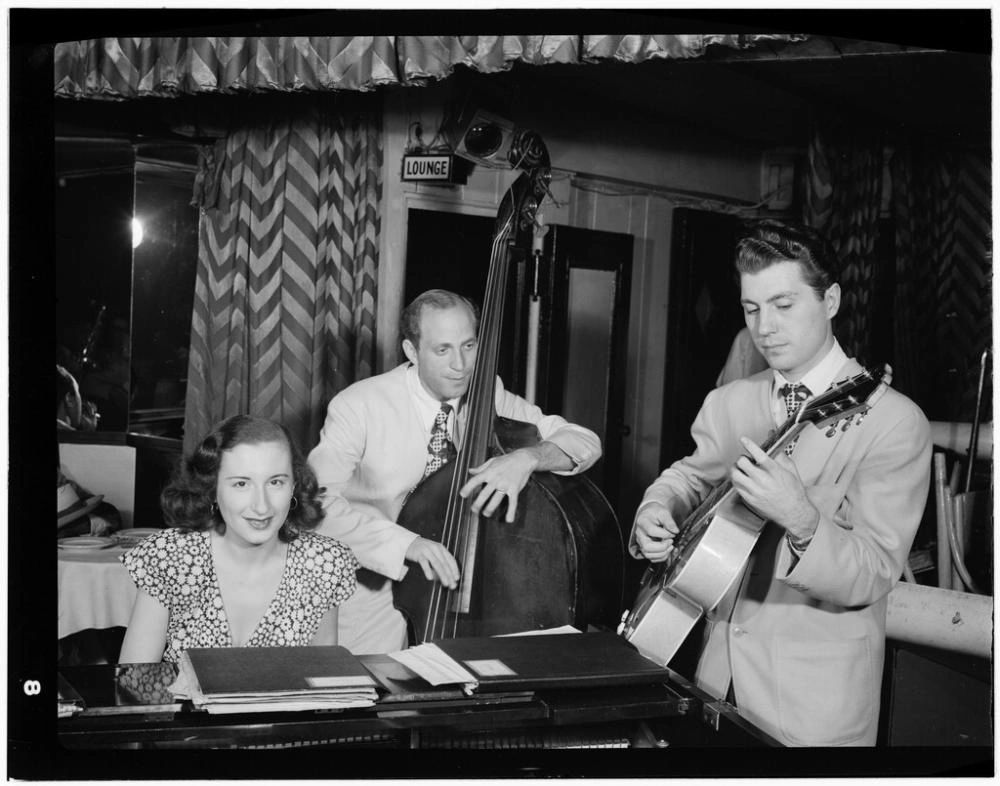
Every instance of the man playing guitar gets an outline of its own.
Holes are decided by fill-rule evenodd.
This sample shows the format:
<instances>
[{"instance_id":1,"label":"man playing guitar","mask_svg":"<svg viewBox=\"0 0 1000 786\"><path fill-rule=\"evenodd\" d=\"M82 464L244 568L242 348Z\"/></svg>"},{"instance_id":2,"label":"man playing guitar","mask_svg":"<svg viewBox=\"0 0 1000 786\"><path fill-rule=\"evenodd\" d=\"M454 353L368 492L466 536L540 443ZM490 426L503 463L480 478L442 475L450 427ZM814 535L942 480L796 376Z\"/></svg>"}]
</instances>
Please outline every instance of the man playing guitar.
<instances>
[{"instance_id":1,"label":"man playing guitar","mask_svg":"<svg viewBox=\"0 0 1000 786\"><path fill-rule=\"evenodd\" d=\"M886 597L900 576L924 508L929 487L931 446L928 422L918 407L902 394L888 388L862 419L847 428L802 430L794 442L770 456L759 446L806 400L863 369L855 360L846 357L831 329L842 299L832 249L814 230L762 220L737 245L736 260L747 327L770 368L709 392L692 427L696 452L667 468L647 490L637 512L629 544L631 555L658 563L669 559L680 524L716 486L728 479L745 505L766 521L745 569L716 608L708 611L705 645L695 675L700 686L719 697L732 696L744 717L787 745L817 746L876 744L885 638Z\"/></svg>"}]
</instances>

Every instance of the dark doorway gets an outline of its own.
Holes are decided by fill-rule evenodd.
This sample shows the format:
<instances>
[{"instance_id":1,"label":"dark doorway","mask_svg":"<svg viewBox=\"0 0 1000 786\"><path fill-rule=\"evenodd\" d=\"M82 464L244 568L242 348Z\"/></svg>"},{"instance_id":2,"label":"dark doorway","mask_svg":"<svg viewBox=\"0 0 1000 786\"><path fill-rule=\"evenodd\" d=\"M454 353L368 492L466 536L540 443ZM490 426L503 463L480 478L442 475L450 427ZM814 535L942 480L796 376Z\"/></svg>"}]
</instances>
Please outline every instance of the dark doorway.
<instances>
[{"instance_id":1,"label":"dark doorway","mask_svg":"<svg viewBox=\"0 0 1000 786\"><path fill-rule=\"evenodd\" d=\"M404 305L424 291L437 288L449 290L468 298L481 307L486 289L495 224L494 217L449 213L420 209L409 209L406 267L404 291ZM497 371L508 388L520 392L512 383L515 373L515 361L512 342L513 326L511 318L505 318ZM511 308L508 299L507 314ZM400 362L404 358L400 349Z\"/></svg>"},{"instance_id":2,"label":"dark doorway","mask_svg":"<svg viewBox=\"0 0 1000 786\"><path fill-rule=\"evenodd\" d=\"M739 301L739 289L733 269L734 252L741 223L735 216L685 208L674 209L668 313L668 326L661 448L661 468L693 452L694 443L690 435L690 428L708 392L713 388L724 364L734 337L745 324Z\"/></svg>"}]
</instances>

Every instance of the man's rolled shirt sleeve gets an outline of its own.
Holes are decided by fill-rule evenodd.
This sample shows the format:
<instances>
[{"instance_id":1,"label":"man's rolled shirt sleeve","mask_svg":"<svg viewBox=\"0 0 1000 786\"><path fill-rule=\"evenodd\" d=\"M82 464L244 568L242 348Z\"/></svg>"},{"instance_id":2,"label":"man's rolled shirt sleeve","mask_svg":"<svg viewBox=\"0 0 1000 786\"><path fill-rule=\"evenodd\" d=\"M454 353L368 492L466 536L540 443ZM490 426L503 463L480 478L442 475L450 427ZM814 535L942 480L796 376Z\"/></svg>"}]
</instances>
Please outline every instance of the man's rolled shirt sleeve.
<instances>
[{"instance_id":1,"label":"man's rolled shirt sleeve","mask_svg":"<svg viewBox=\"0 0 1000 786\"><path fill-rule=\"evenodd\" d=\"M363 567L395 580L402 579L406 572L404 561L406 551L418 535L388 519L375 506L359 501L350 501L342 494L353 478L364 452L366 415L350 395L341 394L330 402L318 444L309 455L308 462L316 474L319 486L326 489L323 501L324 519L319 531L349 545Z\"/></svg>"},{"instance_id":2,"label":"man's rolled shirt sleeve","mask_svg":"<svg viewBox=\"0 0 1000 786\"><path fill-rule=\"evenodd\" d=\"M545 415L541 409L523 398L504 389L501 379L497 378L495 402L497 413L504 417L534 424L538 430L541 440L554 444L575 463L572 469L553 473L568 476L585 472L602 456L602 448L600 440L596 433L586 428L572 423L557 415Z\"/></svg>"}]
</instances>

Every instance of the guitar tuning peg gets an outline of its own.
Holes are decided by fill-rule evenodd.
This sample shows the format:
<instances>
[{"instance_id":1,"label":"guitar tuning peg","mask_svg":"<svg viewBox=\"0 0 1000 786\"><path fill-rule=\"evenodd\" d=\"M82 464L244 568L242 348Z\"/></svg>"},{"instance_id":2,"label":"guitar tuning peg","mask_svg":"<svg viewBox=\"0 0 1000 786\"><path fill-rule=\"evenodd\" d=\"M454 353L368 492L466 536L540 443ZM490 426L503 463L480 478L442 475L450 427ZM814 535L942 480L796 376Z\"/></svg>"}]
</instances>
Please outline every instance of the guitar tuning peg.
<instances>
[{"instance_id":1,"label":"guitar tuning peg","mask_svg":"<svg viewBox=\"0 0 1000 786\"><path fill-rule=\"evenodd\" d=\"M834 422L830 427L825 433L825 436L828 438L832 437L836 434L837 428L837 422Z\"/></svg>"},{"instance_id":2,"label":"guitar tuning peg","mask_svg":"<svg viewBox=\"0 0 1000 786\"><path fill-rule=\"evenodd\" d=\"M855 425L860 425L869 410L865 409L856 414L855 418Z\"/></svg>"}]
</instances>

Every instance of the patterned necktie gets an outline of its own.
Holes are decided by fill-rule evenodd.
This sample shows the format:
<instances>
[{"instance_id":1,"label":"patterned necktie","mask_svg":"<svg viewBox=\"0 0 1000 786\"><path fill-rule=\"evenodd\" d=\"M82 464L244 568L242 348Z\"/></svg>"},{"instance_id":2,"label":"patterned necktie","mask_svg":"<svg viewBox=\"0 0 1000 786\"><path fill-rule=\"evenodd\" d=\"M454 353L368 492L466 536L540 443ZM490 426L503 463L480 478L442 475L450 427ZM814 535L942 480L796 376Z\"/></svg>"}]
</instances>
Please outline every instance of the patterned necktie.
<instances>
[{"instance_id":1,"label":"patterned necktie","mask_svg":"<svg viewBox=\"0 0 1000 786\"><path fill-rule=\"evenodd\" d=\"M791 383L783 386L779 389L779 393L782 397L784 401L787 417L790 418L796 414L804 401L811 395L808 387L801 383ZM785 446L784 451L787 456L791 456L798 438L794 439Z\"/></svg>"},{"instance_id":2,"label":"patterned necktie","mask_svg":"<svg viewBox=\"0 0 1000 786\"><path fill-rule=\"evenodd\" d=\"M443 403L435 418L428 446L428 457L423 476L425 478L440 468L455 456L456 450L448 436L447 427L448 418L452 408L449 404Z\"/></svg>"}]
</instances>

